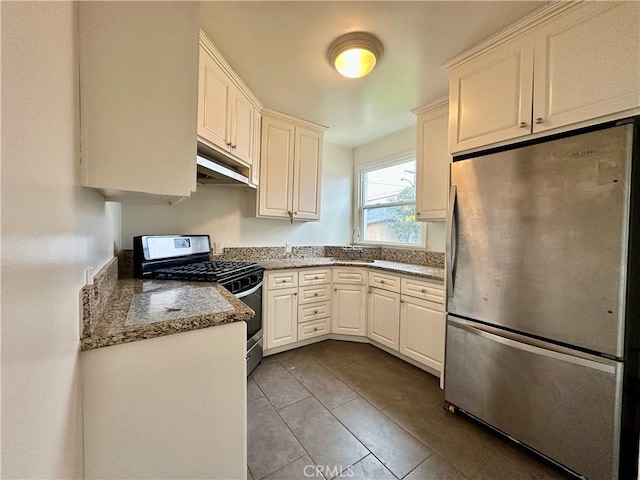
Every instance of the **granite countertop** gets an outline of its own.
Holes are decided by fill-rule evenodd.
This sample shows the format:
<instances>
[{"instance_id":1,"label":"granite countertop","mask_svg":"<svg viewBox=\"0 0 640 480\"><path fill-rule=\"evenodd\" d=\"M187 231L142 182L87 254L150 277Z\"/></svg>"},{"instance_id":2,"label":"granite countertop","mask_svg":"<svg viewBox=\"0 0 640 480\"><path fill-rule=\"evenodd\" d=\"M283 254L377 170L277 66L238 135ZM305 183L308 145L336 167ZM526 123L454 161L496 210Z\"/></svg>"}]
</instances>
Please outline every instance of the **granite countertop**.
<instances>
[{"instance_id":1,"label":"granite countertop","mask_svg":"<svg viewBox=\"0 0 640 480\"><path fill-rule=\"evenodd\" d=\"M350 261L346 259L327 257L308 257L304 258L295 258L264 260L256 261L267 270L273 270L325 266L352 266L372 268L392 273L406 274L440 282L444 282L444 269L440 268L404 263L382 260L375 260L371 262L355 261Z\"/></svg>"},{"instance_id":2,"label":"granite countertop","mask_svg":"<svg viewBox=\"0 0 640 480\"><path fill-rule=\"evenodd\" d=\"M240 321L249 320L255 312L217 283L172 281L164 280L119 279L101 315L93 321L81 340L81 350L87 350L203 328Z\"/></svg>"}]
</instances>

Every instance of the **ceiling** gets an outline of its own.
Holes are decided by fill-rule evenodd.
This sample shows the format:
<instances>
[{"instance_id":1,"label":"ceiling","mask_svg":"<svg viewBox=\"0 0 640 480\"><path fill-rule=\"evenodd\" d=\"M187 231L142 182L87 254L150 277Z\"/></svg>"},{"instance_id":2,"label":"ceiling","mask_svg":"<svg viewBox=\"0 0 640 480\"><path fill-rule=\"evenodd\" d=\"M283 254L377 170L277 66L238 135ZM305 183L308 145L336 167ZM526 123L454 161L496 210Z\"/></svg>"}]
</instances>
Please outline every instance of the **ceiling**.
<instances>
[{"instance_id":1,"label":"ceiling","mask_svg":"<svg viewBox=\"0 0 640 480\"><path fill-rule=\"evenodd\" d=\"M347 147L356 147L415 124L415 117L409 110L448 95L448 74L441 64L547 2L541 1L432 1L390 2L295 1L291 2L249 1L213 2L201 2L201 27L239 76L266 107L327 126L326 141ZM371 74L360 79L350 79L340 76L327 61L327 47L338 35L357 30L369 31L379 37L384 45L384 53L378 65Z\"/></svg>"}]
</instances>

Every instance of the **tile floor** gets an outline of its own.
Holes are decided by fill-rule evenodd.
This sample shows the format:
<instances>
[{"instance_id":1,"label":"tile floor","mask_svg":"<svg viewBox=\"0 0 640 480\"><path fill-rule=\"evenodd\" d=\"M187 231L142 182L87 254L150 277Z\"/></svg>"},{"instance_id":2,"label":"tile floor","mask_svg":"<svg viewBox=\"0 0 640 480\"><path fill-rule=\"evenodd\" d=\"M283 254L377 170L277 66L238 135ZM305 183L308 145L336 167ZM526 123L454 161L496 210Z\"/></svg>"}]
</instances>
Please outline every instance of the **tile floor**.
<instances>
[{"instance_id":1,"label":"tile floor","mask_svg":"<svg viewBox=\"0 0 640 480\"><path fill-rule=\"evenodd\" d=\"M248 378L248 479L286 480L346 478L353 480L435 479L557 479L572 478L562 471L470 420L443 410L444 398L438 379L368 344L338 341L322 342L268 357Z\"/></svg>"}]
</instances>

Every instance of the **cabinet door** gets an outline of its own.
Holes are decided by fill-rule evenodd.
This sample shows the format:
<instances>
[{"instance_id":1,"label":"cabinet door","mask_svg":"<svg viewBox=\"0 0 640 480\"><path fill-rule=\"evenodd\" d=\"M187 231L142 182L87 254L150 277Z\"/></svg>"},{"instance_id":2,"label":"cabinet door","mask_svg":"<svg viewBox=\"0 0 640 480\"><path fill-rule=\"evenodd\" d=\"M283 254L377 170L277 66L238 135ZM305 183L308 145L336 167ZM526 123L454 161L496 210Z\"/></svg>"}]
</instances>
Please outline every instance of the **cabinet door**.
<instances>
[{"instance_id":1,"label":"cabinet door","mask_svg":"<svg viewBox=\"0 0 640 480\"><path fill-rule=\"evenodd\" d=\"M450 80L449 149L452 153L526 135L531 133L533 75L533 42L526 38L521 40L506 43L452 70Z\"/></svg>"},{"instance_id":2,"label":"cabinet door","mask_svg":"<svg viewBox=\"0 0 640 480\"><path fill-rule=\"evenodd\" d=\"M322 150L322 136L319 132L296 126L294 166L293 201L293 210L294 218L304 220L318 220L320 216L320 201Z\"/></svg>"},{"instance_id":3,"label":"cabinet door","mask_svg":"<svg viewBox=\"0 0 640 480\"><path fill-rule=\"evenodd\" d=\"M402 296L400 326L400 353L405 355L441 373L444 356L445 326L445 318L442 306L428 301Z\"/></svg>"},{"instance_id":4,"label":"cabinet door","mask_svg":"<svg viewBox=\"0 0 640 480\"><path fill-rule=\"evenodd\" d=\"M400 295L401 294L370 287L368 297L367 321L368 327L367 336L371 339L391 348L395 350L399 350L400 306Z\"/></svg>"},{"instance_id":5,"label":"cabinet door","mask_svg":"<svg viewBox=\"0 0 640 480\"><path fill-rule=\"evenodd\" d=\"M262 126L261 159L258 216L264 216L289 218L289 213L292 209L293 170L294 142L295 127L291 124L263 115Z\"/></svg>"},{"instance_id":6,"label":"cabinet door","mask_svg":"<svg viewBox=\"0 0 640 480\"><path fill-rule=\"evenodd\" d=\"M230 138L231 144L231 153L250 164L251 164L253 159L254 129L254 107L251 103L235 86L231 91L232 92L230 105L231 115L231 133Z\"/></svg>"},{"instance_id":7,"label":"cabinet door","mask_svg":"<svg viewBox=\"0 0 640 480\"><path fill-rule=\"evenodd\" d=\"M262 125L260 112L256 109L254 109L254 148L250 171L250 185L256 187L259 185L260 163L261 126Z\"/></svg>"},{"instance_id":8,"label":"cabinet door","mask_svg":"<svg viewBox=\"0 0 640 480\"><path fill-rule=\"evenodd\" d=\"M79 41L81 101L81 185L101 189L110 199L133 192L155 195L189 196L195 188L195 160L197 143L194 133L197 129L198 5L194 2L78 2L79 18Z\"/></svg>"},{"instance_id":9,"label":"cabinet door","mask_svg":"<svg viewBox=\"0 0 640 480\"><path fill-rule=\"evenodd\" d=\"M587 2L584 6L571 10L551 23L536 38L535 60L534 133L639 107L640 103L640 51L640 2Z\"/></svg>"},{"instance_id":10,"label":"cabinet door","mask_svg":"<svg viewBox=\"0 0 640 480\"><path fill-rule=\"evenodd\" d=\"M338 284L334 285L332 303L332 333L364 336L366 333L366 289L365 285L342 285Z\"/></svg>"},{"instance_id":11,"label":"cabinet door","mask_svg":"<svg viewBox=\"0 0 640 480\"><path fill-rule=\"evenodd\" d=\"M198 128L197 132L200 139L209 142L229 152L230 134L230 126L228 120L230 116L230 98L231 82L225 73L208 53L200 46L199 84L198 93Z\"/></svg>"},{"instance_id":12,"label":"cabinet door","mask_svg":"<svg viewBox=\"0 0 640 480\"><path fill-rule=\"evenodd\" d=\"M422 221L433 220L443 220L446 216L449 186L449 170L451 157L448 151L448 102L435 109L421 114L418 118L418 135L416 169L416 220Z\"/></svg>"},{"instance_id":13,"label":"cabinet door","mask_svg":"<svg viewBox=\"0 0 640 480\"><path fill-rule=\"evenodd\" d=\"M281 290L267 291L266 297L267 307L265 310L267 314L265 324L266 328L265 333L266 345L266 349L269 349L293 343L297 341L297 288L290 288Z\"/></svg>"}]
</instances>

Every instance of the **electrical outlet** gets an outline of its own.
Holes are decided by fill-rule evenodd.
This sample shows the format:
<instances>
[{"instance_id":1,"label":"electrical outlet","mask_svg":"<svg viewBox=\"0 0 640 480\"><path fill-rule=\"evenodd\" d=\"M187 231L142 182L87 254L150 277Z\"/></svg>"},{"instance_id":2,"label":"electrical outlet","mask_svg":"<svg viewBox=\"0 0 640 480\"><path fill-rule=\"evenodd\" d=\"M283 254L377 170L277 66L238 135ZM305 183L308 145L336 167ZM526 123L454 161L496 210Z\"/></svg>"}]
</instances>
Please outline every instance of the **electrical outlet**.
<instances>
[{"instance_id":1,"label":"electrical outlet","mask_svg":"<svg viewBox=\"0 0 640 480\"><path fill-rule=\"evenodd\" d=\"M291 253L292 251L292 245L288 243L286 243L285 246L285 253Z\"/></svg>"},{"instance_id":2,"label":"electrical outlet","mask_svg":"<svg viewBox=\"0 0 640 480\"><path fill-rule=\"evenodd\" d=\"M216 255L222 255L224 251L223 243L221 242L215 242L214 245L214 252L212 252Z\"/></svg>"}]
</instances>

